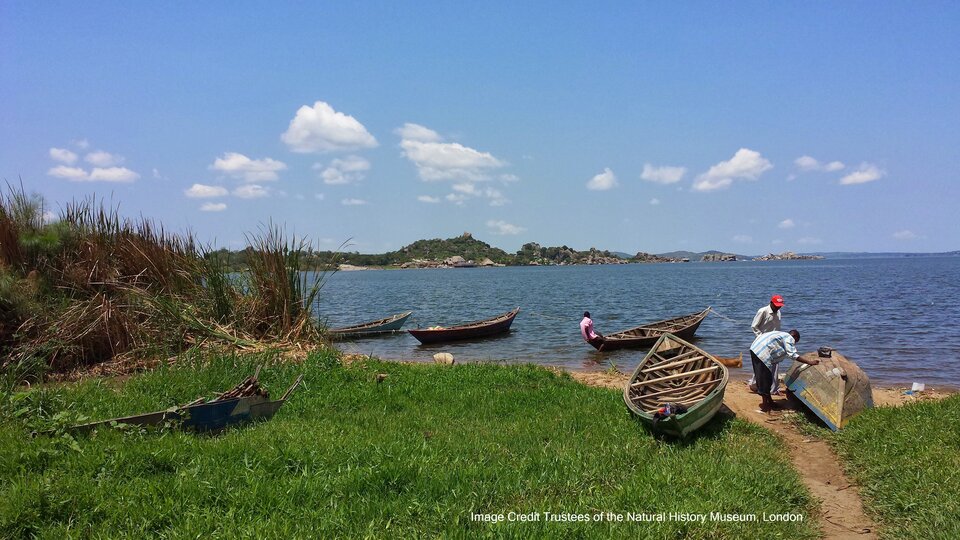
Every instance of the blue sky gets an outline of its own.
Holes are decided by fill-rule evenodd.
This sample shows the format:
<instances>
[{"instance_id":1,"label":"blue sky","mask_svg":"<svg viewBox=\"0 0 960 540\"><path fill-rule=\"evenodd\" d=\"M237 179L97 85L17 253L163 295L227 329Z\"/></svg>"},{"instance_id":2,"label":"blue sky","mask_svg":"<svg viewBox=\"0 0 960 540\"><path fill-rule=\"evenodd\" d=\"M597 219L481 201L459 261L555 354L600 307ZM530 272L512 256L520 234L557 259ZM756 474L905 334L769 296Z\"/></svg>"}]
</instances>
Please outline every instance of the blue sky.
<instances>
[{"instance_id":1,"label":"blue sky","mask_svg":"<svg viewBox=\"0 0 960 540\"><path fill-rule=\"evenodd\" d=\"M960 97L960 4L932 2L753 3L517 2L194 3L24 2L4 0L0 10L0 177L40 193L55 205L96 193L132 216L144 215L222 246L240 247L246 233L271 220L330 249L351 238L351 251L384 253L421 238L451 237L465 232L512 252L526 242L623 251L720 250L753 254L792 251L938 251L959 249Z\"/></svg>"}]
</instances>

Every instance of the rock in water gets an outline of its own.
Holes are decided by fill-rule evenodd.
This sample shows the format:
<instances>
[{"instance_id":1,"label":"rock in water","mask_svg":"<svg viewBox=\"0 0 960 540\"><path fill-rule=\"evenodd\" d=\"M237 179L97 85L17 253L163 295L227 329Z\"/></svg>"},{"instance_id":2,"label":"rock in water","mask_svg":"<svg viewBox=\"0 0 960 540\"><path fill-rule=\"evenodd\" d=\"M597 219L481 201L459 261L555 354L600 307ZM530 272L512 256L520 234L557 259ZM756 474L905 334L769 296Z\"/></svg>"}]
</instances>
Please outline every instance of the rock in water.
<instances>
[{"instance_id":1,"label":"rock in water","mask_svg":"<svg viewBox=\"0 0 960 540\"><path fill-rule=\"evenodd\" d=\"M454 356L450 353L438 353L433 355L434 362L438 364L450 365L454 364Z\"/></svg>"}]
</instances>

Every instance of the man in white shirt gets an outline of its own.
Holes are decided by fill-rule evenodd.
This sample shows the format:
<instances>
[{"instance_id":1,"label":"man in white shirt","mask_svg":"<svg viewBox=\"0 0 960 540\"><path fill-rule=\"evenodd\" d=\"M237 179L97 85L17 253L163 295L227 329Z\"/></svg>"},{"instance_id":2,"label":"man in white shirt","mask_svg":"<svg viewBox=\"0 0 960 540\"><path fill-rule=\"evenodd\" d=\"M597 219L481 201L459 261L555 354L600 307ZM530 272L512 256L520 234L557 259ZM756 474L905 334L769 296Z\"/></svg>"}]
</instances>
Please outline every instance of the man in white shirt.
<instances>
[{"instance_id":1,"label":"man in white shirt","mask_svg":"<svg viewBox=\"0 0 960 540\"><path fill-rule=\"evenodd\" d=\"M762 399L760 410L765 413L773 409L774 405L769 390L771 386L771 378L775 367L784 360L789 359L816 366L820 362L815 358L808 360L801 358L795 347L800 338L798 330L790 330L789 332L773 331L760 334L754 341L750 348L751 358L758 391Z\"/></svg>"},{"instance_id":2,"label":"man in white shirt","mask_svg":"<svg viewBox=\"0 0 960 540\"><path fill-rule=\"evenodd\" d=\"M756 337L764 333L774 331L779 331L781 327L781 320L780 309L784 306L784 301L781 295L776 294L772 296L768 305L761 308L757 311L752 323L752 330ZM774 395L779 395L779 378L778 376L779 364L775 364L772 373L772 384L769 389L770 393ZM748 385L751 391L757 392L757 384L755 376L751 376Z\"/></svg>"}]
</instances>

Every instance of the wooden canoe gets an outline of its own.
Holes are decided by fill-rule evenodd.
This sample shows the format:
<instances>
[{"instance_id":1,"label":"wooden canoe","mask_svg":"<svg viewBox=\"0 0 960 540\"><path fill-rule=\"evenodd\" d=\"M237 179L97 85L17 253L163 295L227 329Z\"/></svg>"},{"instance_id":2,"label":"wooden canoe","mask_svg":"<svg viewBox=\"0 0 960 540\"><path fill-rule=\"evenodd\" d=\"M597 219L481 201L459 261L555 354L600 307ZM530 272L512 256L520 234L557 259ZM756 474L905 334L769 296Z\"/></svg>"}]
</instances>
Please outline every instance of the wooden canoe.
<instances>
[{"instance_id":1,"label":"wooden canoe","mask_svg":"<svg viewBox=\"0 0 960 540\"><path fill-rule=\"evenodd\" d=\"M708 307L702 311L673 318L650 323L604 336L603 340L597 340L591 344L599 351L608 351L626 348L647 348L653 345L662 335L669 333L679 338L688 340L692 338L703 320L708 314L712 308Z\"/></svg>"},{"instance_id":2,"label":"wooden canoe","mask_svg":"<svg viewBox=\"0 0 960 540\"><path fill-rule=\"evenodd\" d=\"M729 377L728 370L711 354L671 334L667 333L660 337L635 370L624 390L624 400L629 410L657 432L683 437L705 425L720 409ZM672 415L654 422L654 415L659 408L667 403L685 406L686 412Z\"/></svg>"},{"instance_id":3,"label":"wooden canoe","mask_svg":"<svg viewBox=\"0 0 960 540\"><path fill-rule=\"evenodd\" d=\"M160 426L169 421L181 429L204 432L219 431L232 425L255 420L265 420L271 418L287 400L302 381L304 375L300 375L278 400L270 400L269 394L259 386L257 375L255 374L228 391L209 401L199 399L185 405L173 407L167 410L105 420L83 424L71 427L70 431L77 433L85 433L117 425L131 425L143 427Z\"/></svg>"},{"instance_id":4,"label":"wooden canoe","mask_svg":"<svg viewBox=\"0 0 960 540\"><path fill-rule=\"evenodd\" d=\"M429 344L484 337L508 332L513 321L520 310L518 306L512 311L487 319L444 328L412 329L407 331L423 344Z\"/></svg>"},{"instance_id":5,"label":"wooden canoe","mask_svg":"<svg viewBox=\"0 0 960 540\"><path fill-rule=\"evenodd\" d=\"M335 328L327 330L328 335L336 339L355 338L376 335L399 331L407 319L412 314L412 310L382 319L345 327Z\"/></svg>"}]
</instances>

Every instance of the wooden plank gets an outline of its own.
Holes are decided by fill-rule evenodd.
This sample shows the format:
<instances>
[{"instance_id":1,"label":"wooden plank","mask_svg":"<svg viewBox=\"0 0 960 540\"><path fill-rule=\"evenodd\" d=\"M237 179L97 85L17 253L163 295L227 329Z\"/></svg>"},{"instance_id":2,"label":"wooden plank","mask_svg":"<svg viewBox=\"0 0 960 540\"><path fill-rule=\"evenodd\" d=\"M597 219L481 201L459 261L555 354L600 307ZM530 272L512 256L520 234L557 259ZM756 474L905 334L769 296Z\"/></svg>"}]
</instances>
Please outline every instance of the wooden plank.
<instances>
[{"instance_id":1,"label":"wooden plank","mask_svg":"<svg viewBox=\"0 0 960 540\"><path fill-rule=\"evenodd\" d=\"M719 364L715 364L710 367L677 374L658 378L656 379L646 380L631 384L631 387L640 387L655 383L678 379L686 377L719 369L721 367Z\"/></svg>"},{"instance_id":2,"label":"wooden plank","mask_svg":"<svg viewBox=\"0 0 960 540\"><path fill-rule=\"evenodd\" d=\"M654 371L676 367L706 358L698 353L698 351L692 351L688 354L681 355L679 356L684 357L689 356L689 354L694 354L698 355L694 358L690 358L680 361L672 358L669 362L671 363L661 364L656 364L648 368L640 371L643 373L648 373Z\"/></svg>"},{"instance_id":3,"label":"wooden plank","mask_svg":"<svg viewBox=\"0 0 960 540\"><path fill-rule=\"evenodd\" d=\"M685 386L660 392L644 394L637 396L639 398L653 397L670 393L689 388L694 388L701 387L720 382L720 379L710 381L693 385Z\"/></svg>"}]
</instances>

